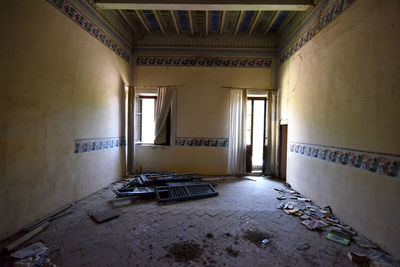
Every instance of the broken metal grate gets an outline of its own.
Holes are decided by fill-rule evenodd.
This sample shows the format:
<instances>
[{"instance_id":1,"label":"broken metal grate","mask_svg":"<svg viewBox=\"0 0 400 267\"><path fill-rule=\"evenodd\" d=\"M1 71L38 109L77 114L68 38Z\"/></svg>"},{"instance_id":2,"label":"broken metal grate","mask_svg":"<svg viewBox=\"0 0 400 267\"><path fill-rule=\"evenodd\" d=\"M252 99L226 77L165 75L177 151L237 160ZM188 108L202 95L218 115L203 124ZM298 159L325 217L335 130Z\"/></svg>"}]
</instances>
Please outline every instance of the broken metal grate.
<instances>
[{"instance_id":1,"label":"broken metal grate","mask_svg":"<svg viewBox=\"0 0 400 267\"><path fill-rule=\"evenodd\" d=\"M178 201L194 199L201 198L209 197L218 195L218 193L211 184L193 184L195 185L173 186L160 186L155 188L157 199L159 203L174 201Z\"/></svg>"}]
</instances>

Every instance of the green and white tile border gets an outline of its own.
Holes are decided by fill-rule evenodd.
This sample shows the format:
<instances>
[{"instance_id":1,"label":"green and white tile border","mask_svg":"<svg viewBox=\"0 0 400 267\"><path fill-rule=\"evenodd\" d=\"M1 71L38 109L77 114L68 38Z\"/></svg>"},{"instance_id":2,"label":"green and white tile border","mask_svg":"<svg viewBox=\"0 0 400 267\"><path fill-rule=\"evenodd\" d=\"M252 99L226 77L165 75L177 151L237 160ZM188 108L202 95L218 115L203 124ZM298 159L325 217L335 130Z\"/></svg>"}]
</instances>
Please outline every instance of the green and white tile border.
<instances>
[{"instance_id":1,"label":"green and white tile border","mask_svg":"<svg viewBox=\"0 0 400 267\"><path fill-rule=\"evenodd\" d=\"M392 177L400 178L400 173L399 169L400 163L400 156L370 152L360 151L348 149L303 143L291 142L289 148L290 152L312 158L317 159L344 166L367 171L380 175Z\"/></svg>"}]
</instances>

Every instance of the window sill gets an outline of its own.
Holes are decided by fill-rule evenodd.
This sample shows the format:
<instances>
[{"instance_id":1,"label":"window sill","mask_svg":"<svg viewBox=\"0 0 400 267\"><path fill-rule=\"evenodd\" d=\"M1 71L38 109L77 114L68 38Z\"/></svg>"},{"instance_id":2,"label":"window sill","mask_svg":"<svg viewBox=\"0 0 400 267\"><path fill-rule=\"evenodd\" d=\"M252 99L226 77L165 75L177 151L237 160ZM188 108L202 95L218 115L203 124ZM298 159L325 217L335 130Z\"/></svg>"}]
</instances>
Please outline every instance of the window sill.
<instances>
[{"instance_id":1,"label":"window sill","mask_svg":"<svg viewBox=\"0 0 400 267\"><path fill-rule=\"evenodd\" d=\"M170 145L159 145L152 143L135 143L135 145L141 146L156 147L170 147Z\"/></svg>"}]
</instances>

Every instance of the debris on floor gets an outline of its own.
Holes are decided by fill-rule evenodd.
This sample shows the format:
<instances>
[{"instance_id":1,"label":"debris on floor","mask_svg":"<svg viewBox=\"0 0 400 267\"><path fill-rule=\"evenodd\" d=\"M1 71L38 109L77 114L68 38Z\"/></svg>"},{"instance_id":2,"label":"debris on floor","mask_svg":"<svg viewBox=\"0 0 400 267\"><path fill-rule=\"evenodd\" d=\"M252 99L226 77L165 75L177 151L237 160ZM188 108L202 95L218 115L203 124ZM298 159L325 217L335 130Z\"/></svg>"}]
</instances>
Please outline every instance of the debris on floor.
<instances>
[{"instance_id":1,"label":"debris on floor","mask_svg":"<svg viewBox=\"0 0 400 267\"><path fill-rule=\"evenodd\" d=\"M294 190L289 184L285 183L288 188L274 188L280 194L276 199L281 200L276 207L291 216L298 216L305 227L310 230L329 231L326 236L327 239L338 243L347 246L353 241L362 248L368 248L370 249L367 254L353 253L348 253L348 257L355 263L360 264L366 264L370 266L394 266L394 261L387 255L372 249L380 249L377 245L373 243L366 238L361 236L348 225L341 223L339 219L335 217L330 206L322 208L314 204L312 200L303 196ZM303 243L296 247L299 250L305 250L310 247L308 243Z\"/></svg>"},{"instance_id":2,"label":"debris on floor","mask_svg":"<svg viewBox=\"0 0 400 267\"><path fill-rule=\"evenodd\" d=\"M378 246L370 241L366 238L362 236L359 235L354 237L353 238L356 244L364 248L379 248Z\"/></svg>"},{"instance_id":3,"label":"debris on floor","mask_svg":"<svg viewBox=\"0 0 400 267\"><path fill-rule=\"evenodd\" d=\"M50 259L48 255L44 253L39 253L32 257L29 257L15 262L14 265L14 266L23 267L56 267L56 265L52 264Z\"/></svg>"},{"instance_id":4,"label":"debris on floor","mask_svg":"<svg viewBox=\"0 0 400 267\"><path fill-rule=\"evenodd\" d=\"M20 237L11 243L5 248L7 251L11 251L12 250L16 247L32 238L49 227L50 223L48 222L45 223L31 231Z\"/></svg>"},{"instance_id":5,"label":"debris on floor","mask_svg":"<svg viewBox=\"0 0 400 267\"><path fill-rule=\"evenodd\" d=\"M295 248L298 250L306 250L310 248L310 244L307 242L305 242L300 244Z\"/></svg>"},{"instance_id":6,"label":"debris on floor","mask_svg":"<svg viewBox=\"0 0 400 267\"><path fill-rule=\"evenodd\" d=\"M268 239L264 239L264 241L263 239L261 243L264 244L266 244L270 241Z\"/></svg>"},{"instance_id":7,"label":"debris on floor","mask_svg":"<svg viewBox=\"0 0 400 267\"><path fill-rule=\"evenodd\" d=\"M382 267L391 266L399 266L398 263L393 260L387 255L378 251L370 249L365 254L361 253L350 252L347 254L349 258L351 261L360 265L371 266L378 266Z\"/></svg>"},{"instance_id":8,"label":"debris on floor","mask_svg":"<svg viewBox=\"0 0 400 267\"><path fill-rule=\"evenodd\" d=\"M212 186L211 184L187 184L189 185L173 186L161 186L155 187L156 195L158 202L161 203L173 201L180 201L192 199L202 198L214 196L219 195Z\"/></svg>"},{"instance_id":9,"label":"debris on floor","mask_svg":"<svg viewBox=\"0 0 400 267\"><path fill-rule=\"evenodd\" d=\"M47 249L47 248L43 243L39 242L38 242L19 250L11 254L11 256L15 258L22 259L28 257L33 256L36 254L45 252Z\"/></svg>"},{"instance_id":10,"label":"debris on floor","mask_svg":"<svg viewBox=\"0 0 400 267\"><path fill-rule=\"evenodd\" d=\"M109 221L118 217L119 217L119 213L115 211L111 210L104 210L102 211L96 212L90 215L91 218L98 223L102 223L108 221Z\"/></svg>"},{"instance_id":11,"label":"debris on floor","mask_svg":"<svg viewBox=\"0 0 400 267\"><path fill-rule=\"evenodd\" d=\"M131 178L127 183L123 185L118 189L114 188L112 190L117 197L156 197L159 203L162 203L174 201L181 201L214 196L218 195L218 193L211 184L201 182L201 178L196 178L194 173L162 173L164 174L156 173L152 173L150 174L141 174Z\"/></svg>"},{"instance_id":12,"label":"debris on floor","mask_svg":"<svg viewBox=\"0 0 400 267\"><path fill-rule=\"evenodd\" d=\"M370 261L368 257L364 254L351 252L347 252L349 253L347 254L350 260L355 263L360 265L367 264L369 265Z\"/></svg>"},{"instance_id":13,"label":"debris on floor","mask_svg":"<svg viewBox=\"0 0 400 267\"><path fill-rule=\"evenodd\" d=\"M326 238L330 240L346 246L350 243L351 239L351 237L347 235L342 232L337 231L333 230L332 230L327 234Z\"/></svg>"},{"instance_id":14,"label":"debris on floor","mask_svg":"<svg viewBox=\"0 0 400 267\"><path fill-rule=\"evenodd\" d=\"M51 252L42 242L37 242L26 247L20 249L10 254L11 257L9 262L10 266L29 267L35 266L36 267L42 266L45 267L55 267L55 265L51 263L50 257L49 256Z\"/></svg>"}]
</instances>

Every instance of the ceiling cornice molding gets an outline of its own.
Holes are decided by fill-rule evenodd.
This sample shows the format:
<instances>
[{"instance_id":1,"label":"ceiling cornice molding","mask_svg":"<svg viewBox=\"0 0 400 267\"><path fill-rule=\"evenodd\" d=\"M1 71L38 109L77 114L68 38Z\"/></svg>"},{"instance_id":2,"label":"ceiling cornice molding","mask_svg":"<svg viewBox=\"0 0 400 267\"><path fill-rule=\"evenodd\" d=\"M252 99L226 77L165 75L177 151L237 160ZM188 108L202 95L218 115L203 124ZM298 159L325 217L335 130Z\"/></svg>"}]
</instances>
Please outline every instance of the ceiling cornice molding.
<instances>
[{"instance_id":1,"label":"ceiling cornice molding","mask_svg":"<svg viewBox=\"0 0 400 267\"><path fill-rule=\"evenodd\" d=\"M120 9L143 10L193 10L191 11L199 10L217 10L224 11L222 10L233 11L256 10L275 11L282 10L305 11L311 4L313 0L232 0L228 1L222 0L175 0L173 1L167 0L96 0L96 4L100 7L106 9Z\"/></svg>"},{"instance_id":2,"label":"ceiling cornice molding","mask_svg":"<svg viewBox=\"0 0 400 267\"><path fill-rule=\"evenodd\" d=\"M222 37L219 35L210 35L206 38L196 37L170 36L168 39L163 36L156 36L146 37L140 40L137 40L134 44L134 48L151 47L158 47L201 48L222 48L257 49L278 49L278 44L277 40L274 35L268 38L262 37L249 37L246 33L241 35L230 35L232 36L225 35Z\"/></svg>"},{"instance_id":3,"label":"ceiling cornice molding","mask_svg":"<svg viewBox=\"0 0 400 267\"><path fill-rule=\"evenodd\" d=\"M112 35L114 39L127 49L132 47L132 43L122 32L119 28L113 21L113 20L106 15L103 10L96 6L93 0L69 0L78 10L86 15L101 27L105 31Z\"/></svg>"},{"instance_id":4,"label":"ceiling cornice molding","mask_svg":"<svg viewBox=\"0 0 400 267\"><path fill-rule=\"evenodd\" d=\"M122 36L118 36L115 32L112 32L112 29L104 29L104 20L102 24L101 22L102 19L98 17L94 18L93 14L89 15L87 11L83 10L82 7L77 2L82 2L81 0L77 0L73 1L65 0L61 1L55 0L46 0L51 4L60 11L66 16L99 41L123 59L128 62L130 61L131 45L125 40L121 39Z\"/></svg>"},{"instance_id":5,"label":"ceiling cornice molding","mask_svg":"<svg viewBox=\"0 0 400 267\"><path fill-rule=\"evenodd\" d=\"M171 47L143 47L141 48L134 48L133 53L134 56L155 55L155 54L160 55L169 55L173 54L189 56L194 55L204 55L211 54L232 55L244 57L249 57L272 56L278 56L280 50L276 49L250 48L251 49L239 48L203 48L195 47L197 48Z\"/></svg>"},{"instance_id":6,"label":"ceiling cornice molding","mask_svg":"<svg viewBox=\"0 0 400 267\"><path fill-rule=\"evenodd\" d=\"M304 21L304 23L296 28L296 30L291 34L289 38L284 41L280 46L279 61L281 65L284 62L289 58L309 41L314 37L341 14L357 0L324 0L314 9Z\"/></svg>"},{"instance_id":7,"label":"ceiling cornice molding","mask_svg":"<svg viewBox=\"0 0 400 267\"><path fill-rule=\"evenodd\" d=\"M183 47L210 48L247 48L245 49L254 48L265 48L276 49L277 47L278 46L272 44L262 43L255 44L255 43L250 44L240 43L242 44L234 43L209 42L186 42L182 41L182 42L177 41L175 42L137 42L135 46L135 48L149 47L180 47L185 48Z\"/></svg>"}]
</instances>

